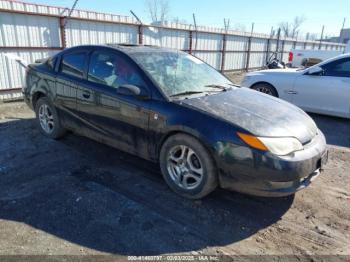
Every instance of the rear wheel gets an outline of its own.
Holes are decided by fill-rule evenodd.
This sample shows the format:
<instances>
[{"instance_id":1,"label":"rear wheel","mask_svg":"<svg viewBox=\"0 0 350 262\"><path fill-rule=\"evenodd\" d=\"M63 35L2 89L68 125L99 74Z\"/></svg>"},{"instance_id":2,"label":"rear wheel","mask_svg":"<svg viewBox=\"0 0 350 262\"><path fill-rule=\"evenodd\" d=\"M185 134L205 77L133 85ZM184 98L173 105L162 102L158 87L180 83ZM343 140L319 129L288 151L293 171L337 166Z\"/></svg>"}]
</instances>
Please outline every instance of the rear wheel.
<instances>
[{"instance_id":1,"label":"rear wheel","mask_svg":"<svg viewBox=\"0 0 350 262\"><path fill-rule=\"evenodd\" d=\"M267 83L261 83L254 85L252 88L252 89L257 91L263 93L276 97L278 96L277 93L277 92L273 86Z\"/></svg>"},{"instance_id":2,"label":"rear wheel","mask_svg":"<svg viewBox=\"0 0 350 262\"><path fill-rule=\"evenodd\" d=\"M37 123L41 132L46 136L55 139L57 139L61 137L65 134L65 130L62 126L59 119L57 112L55 108L52 104L49 99L45 97L41 97L37 102L35 106L35 111L36 115Z\"/></svg>"},{"instance_id":3,"label":"rear wheel","mask_svg":"<svg viewBox=\"0 0 350 262\"><path fill-rule=\"evenodd\" d=\"M165 142L161 150L160 161L161 170L164 178L167 183L172 190L184 197L192 199L199 199L204 197L213 191L218 186L216 169L212 158L204 146L196 139L190 136L183 134L179 134L171 137Z\"/></svg>"}]
</instances>

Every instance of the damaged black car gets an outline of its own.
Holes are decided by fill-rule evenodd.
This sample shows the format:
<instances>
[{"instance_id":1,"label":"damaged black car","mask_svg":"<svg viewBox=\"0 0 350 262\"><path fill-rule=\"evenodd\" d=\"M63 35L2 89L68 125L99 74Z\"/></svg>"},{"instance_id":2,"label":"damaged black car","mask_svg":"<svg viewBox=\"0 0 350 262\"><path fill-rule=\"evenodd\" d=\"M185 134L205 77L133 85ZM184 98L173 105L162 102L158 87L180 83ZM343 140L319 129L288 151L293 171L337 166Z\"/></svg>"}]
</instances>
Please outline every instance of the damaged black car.
<instances>
[{"instance_id":1,"label":"damaged black car","mask_svg":"<svg viewBox=\"0 0 350 262\"><path fill-rule=\"evenodd\" d=\"M23 90L26 103L35 111L38 125L43 134L54 139L60 138L69 130L148 160L159 163L163 177L171 189L182 196L193 199L203 198L219 186L228 189L259 196L283 196L292 194L308 186L320 173L328 158L325 138L312 119L304 112L295 106L276 98L234 85L230 80L210 66L194 56L180 51L157 47L116 45L114 46L80 46L67 49L46 60L28 67L26 77L26 85Z\"/></svg>"}]
</instances>

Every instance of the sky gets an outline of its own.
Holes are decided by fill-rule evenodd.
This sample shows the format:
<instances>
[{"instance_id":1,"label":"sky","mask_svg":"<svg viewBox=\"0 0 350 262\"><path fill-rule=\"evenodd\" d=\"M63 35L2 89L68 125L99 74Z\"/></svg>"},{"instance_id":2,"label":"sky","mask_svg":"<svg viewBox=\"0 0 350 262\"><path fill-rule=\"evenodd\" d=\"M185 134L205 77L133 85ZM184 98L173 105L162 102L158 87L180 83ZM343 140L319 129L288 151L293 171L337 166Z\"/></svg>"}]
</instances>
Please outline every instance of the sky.
<instances>
[{"instance_id":1,"label":"sky","mask_svg":"<svg viewBox=\"0 0 350 262\"><path fill-rule=\"evenodd\" d=\"M271 33L271 27L276 28L281 21L292 21L295 16L302 16L306 19L302 26L301 31L305 33L309 32L321 35L322 26L325 25L325 36L338 36L343 23L343 19L346 18L346 27L350 28L350 0L291 0L287 1L269 0L248 0L244 1L226 0L168 0L171 19L177 17L190 23L193 21L192 14L195 13L198 25L203 25L215 27L224 27L224 18L230 19L230 26L243 25L249 32L254 22L254 32L261 33ZM103 12L130 16L130 10L134 11L145 24L151 21L146 7L145 0L79 0L77 9L93 10L99 12ZM22 1L67 7L71 7L75 0L24 0Z\"/></svg>"}]
</instances>

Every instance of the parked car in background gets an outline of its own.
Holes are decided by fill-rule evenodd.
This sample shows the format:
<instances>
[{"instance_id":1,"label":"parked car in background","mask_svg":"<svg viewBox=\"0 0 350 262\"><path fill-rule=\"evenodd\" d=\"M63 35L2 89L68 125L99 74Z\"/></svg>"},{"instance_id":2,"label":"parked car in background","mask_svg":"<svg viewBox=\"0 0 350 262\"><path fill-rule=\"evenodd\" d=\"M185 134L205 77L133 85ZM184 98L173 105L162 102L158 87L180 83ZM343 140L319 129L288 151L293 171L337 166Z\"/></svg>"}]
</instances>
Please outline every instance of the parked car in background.
<instances>
[{"instance_id":1,"label":"parked car in background","mask_svg":"<svg viewBox=\"0 0 350 262\"><path fill-rule=\"evenodd\" d=\"M114 47L102 46L83 46L67 49L39 64L29 65L26 78L27 86L23 89L25 100L30 107L35 110L38 126L44 135L56 139L64 135L67 129L138 156L159 163L163 176L169 187L182 196L195 199L204 197L220 185L221 187L255 195L272 196L282 196L292 194L308 186L328 160L325 137L310 117L299 108L275 98L244 88L237 88L231 81L211 67L200 60L184 52L154 47L118 45Z\"/></svg>"},{"instance_id":2,"label":"parked car in background","mask_svg":"<svg viewBox=\"0 0 350 262\"><path fill-rule=\"evenodd\" d=\"M290 67L295 68L305 67L309 67L317 64L321 62L337 56L346 53L350 53L350 40L344 51L322 50L316 50L296 49L292 49L289 53L288 63Z\"/></svg>"},{"instance_id":3,"label":"parked car in background","mask_svg":"<svg viewBox=\"0 0 350 262\"><path fill-rule=\"evenodd\" d=\"M317 113L348 118L350 118L350 54L347 54L338 56L306 69L297 69L265 70L248 73L242 82L241 85L285 100L294 104L309 112Z\"/></svg>"}]
</instances>

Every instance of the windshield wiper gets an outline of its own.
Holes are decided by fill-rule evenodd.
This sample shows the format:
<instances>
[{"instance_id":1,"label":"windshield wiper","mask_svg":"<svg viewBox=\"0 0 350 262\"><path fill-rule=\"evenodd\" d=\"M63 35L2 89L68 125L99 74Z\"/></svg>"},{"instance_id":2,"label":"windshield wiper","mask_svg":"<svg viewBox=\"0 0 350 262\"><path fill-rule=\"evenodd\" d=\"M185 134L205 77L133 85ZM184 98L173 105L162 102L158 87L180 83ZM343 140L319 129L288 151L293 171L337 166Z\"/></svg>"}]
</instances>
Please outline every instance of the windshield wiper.
<instances>
[{"instance_id":1,"label":"windshield wiper","mask_svg":"<svg viewBox=\"0 0 350 262\"><path fill-rule=\"evenodd\" d=\"M231 83L227 84L233 87L242 87L240 85L236 84L229 84Z\"/></svg>"},{"instance_id":2,"label":"windshield wiper","mask_svg":"<svg viewBox=\"0 0 350 262\"><path fill-rule=\"evenodd\" d=\"M226 91L230 88L221 85L215 84L211 84L209 85L204 86L206 87L215 88L225 91Z\"/></svg>"},{"instance_id":3,"label":"windshield wiper","mask_svg":"<svg viewBox=\"0 0 350 262\"><path fill-rule=\"evenodd\" d=\"M171 95L170 96L170 97L174 97L187 95L198 94L206 92L204 91L187 91L179 93Z\"/></svg>"}]
</instances>

